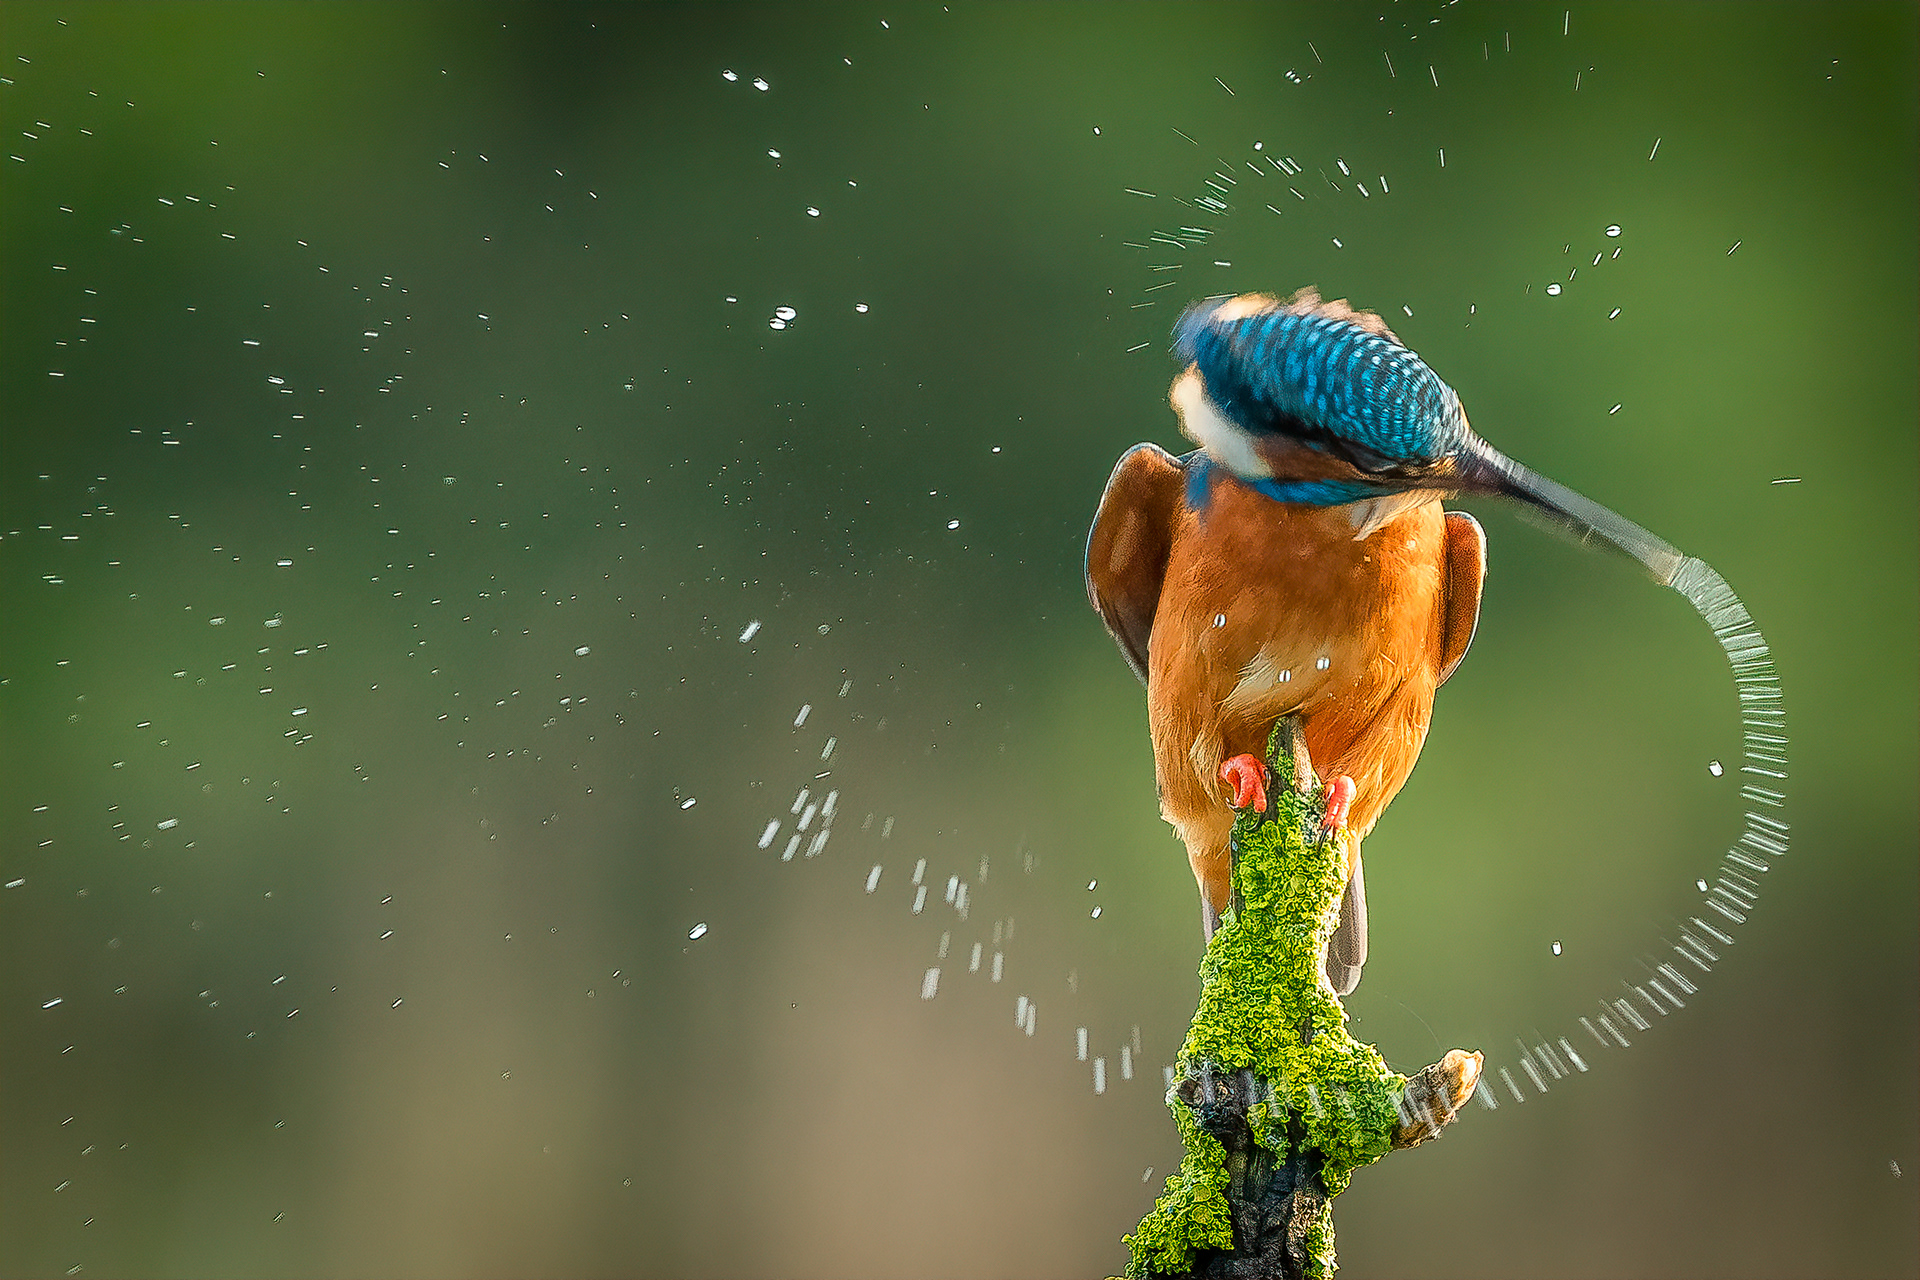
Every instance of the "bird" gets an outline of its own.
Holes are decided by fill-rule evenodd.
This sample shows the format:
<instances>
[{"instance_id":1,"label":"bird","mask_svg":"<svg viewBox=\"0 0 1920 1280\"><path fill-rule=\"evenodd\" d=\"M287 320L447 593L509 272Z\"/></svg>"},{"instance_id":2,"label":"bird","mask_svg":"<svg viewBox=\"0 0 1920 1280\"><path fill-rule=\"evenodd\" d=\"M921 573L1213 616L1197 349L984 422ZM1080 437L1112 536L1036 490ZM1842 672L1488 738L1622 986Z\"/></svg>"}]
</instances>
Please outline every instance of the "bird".
<instances>
[{"instance_id":1,"label":"bird","mask_svg":"<svg viewBox=\"0 0 1920 1280\"><path fill-rule=\"evenodd\" d=\"M1231 866L1228 838L1235 810L1265 807L1264 744L1277 717L1298 716L1311 758L1326 779L1326 826L1346 831L1347 883L1325 961L1326 979L1340 996L1356 988L1369 951L1361 845L1412 772L1428 733L1436 690L1455 672L1474 638L1486 571L1485 532L1470 513L1443 509L1443 499L1463 495L1510 497L1579 538L1621 550L1669 586L1686 558L1637 524L1507 458L1472 431L1458 395L1376 315L1305 288L1288 297L1248 294L1194 304L1176 322L1173 349L1181 368L1168 393L1182 433L1198 447L1178 457L1148 442L1122 455L1102 496L1086 547L1088 597L1145 690L1161 812L1185 844L1200 893L1203 936L1212 937L1228 904Z\"/></svg>"}]
</instances>

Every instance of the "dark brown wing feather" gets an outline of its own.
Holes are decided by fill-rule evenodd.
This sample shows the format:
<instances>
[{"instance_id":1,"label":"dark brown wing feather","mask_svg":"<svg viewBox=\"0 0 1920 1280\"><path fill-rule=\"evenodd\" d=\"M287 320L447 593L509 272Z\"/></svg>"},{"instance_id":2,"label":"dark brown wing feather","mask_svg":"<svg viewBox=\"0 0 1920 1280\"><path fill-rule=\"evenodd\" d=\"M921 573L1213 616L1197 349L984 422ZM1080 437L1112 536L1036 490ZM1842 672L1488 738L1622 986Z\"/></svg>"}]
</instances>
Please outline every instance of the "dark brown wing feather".
<instances>
[{"instance_id":1,"label":"dark brown wing feather","mask_svg":"<svg viewBox=\"0 0 1920 1280\"><path fill-rule=\"evenodd\" d=\"M1186 477L1182 461L1152 443L1141 443L1122 456L1108 482L1088 538L1085 571L1089 597L1141 683L1147 682L1149 640L1169 557L1174 524L1180 509Z\"/></svg>"},{"instance_id":2,"label":"dark brown wing feather","mask_svg":"<svg viewBox=\"0 0 1920 1280\"><path fill-rule=\"evenodd\" d=\"M1467 653L1476 631L1486 567L1484 532L1474 517L1464 511L1448 511L1445 516L1446 538L1440 608L1442 632L1441 649L1436 686L1444 684Z\"/></svg>"}]
</instances>

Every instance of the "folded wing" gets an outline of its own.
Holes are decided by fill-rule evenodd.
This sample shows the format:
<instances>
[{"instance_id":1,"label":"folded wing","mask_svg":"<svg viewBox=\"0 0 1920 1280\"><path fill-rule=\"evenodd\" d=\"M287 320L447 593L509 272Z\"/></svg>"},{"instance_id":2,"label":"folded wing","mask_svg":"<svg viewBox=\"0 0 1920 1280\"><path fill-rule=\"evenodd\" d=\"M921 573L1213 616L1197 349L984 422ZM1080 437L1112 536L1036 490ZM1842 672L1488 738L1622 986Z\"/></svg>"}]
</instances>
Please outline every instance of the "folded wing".
<instances>
[{"instance_id":1,"label":"folded wing","mask_svg":"<svg viewBox=\"0 0 1920 1280\"><path fill-rule=\"evenodd\" d=\"M1170 554L1174 525L1182 507L1186 463L1151 443L1141 443L1124 454L1110 477L1089 535L1084 565L1088 595L1140 682L1147 682L1149 641Z\"/></svg>"}]
</instances>

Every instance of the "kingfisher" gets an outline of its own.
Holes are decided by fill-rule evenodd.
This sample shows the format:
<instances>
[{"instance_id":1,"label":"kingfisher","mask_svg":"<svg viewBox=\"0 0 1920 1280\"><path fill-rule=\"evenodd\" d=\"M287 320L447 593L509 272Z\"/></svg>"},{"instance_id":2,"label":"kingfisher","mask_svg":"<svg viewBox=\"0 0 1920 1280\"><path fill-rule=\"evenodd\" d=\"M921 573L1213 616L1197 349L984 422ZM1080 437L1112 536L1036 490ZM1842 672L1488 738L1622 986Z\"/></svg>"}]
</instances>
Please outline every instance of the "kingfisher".
<instances>
[{"instance_id":1,"label":"kingfisher","mask_svg":"<svg viewBox=\"0 0 1920 1280\"><path fill-rule=\"evenodd\" d=\"M1485 535L1473 516L1441 506L1454 495L1497 495L1518 501L1577 536L1625 552L1670 586L1685 559L1677 550L1620 515L1512 461L1473 432L1458 395L1375 315L1306 288L1284 299L1255 293L1194 304L1174 326L1174 352L1181 366L1168 396L1184 435L1199 447L1177 457L1148 442L1126 451L1111 474L1089 536L1084 570L1091 600L1146 693L1161 812L1185 843L1200 892L1203 933L1211 938L1228 903L1231 864L1227 841L1235 810L1265 806L1264 744L1277 717L1296 715L1326 787L1326 826L1347 833L1348 881L1325 964L1328 981L1343 996L1356 987L1368 953L1361 844L1407 780L1426 740L1436 691L1456 670L1474 637L1486 570Z\"/></svg>"}]
</instances>

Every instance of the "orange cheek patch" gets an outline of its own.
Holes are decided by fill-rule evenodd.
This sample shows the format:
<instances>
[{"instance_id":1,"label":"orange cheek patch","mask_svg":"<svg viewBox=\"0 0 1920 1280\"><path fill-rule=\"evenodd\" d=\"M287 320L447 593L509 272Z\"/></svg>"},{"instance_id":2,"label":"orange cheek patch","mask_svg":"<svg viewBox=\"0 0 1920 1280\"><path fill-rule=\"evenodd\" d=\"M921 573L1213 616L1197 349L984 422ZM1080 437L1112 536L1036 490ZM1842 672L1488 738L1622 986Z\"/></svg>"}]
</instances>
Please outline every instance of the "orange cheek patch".
<instances>
[{"instance_id":1,"label":"orange cheek patch","mask_svg":"<svg viewBox=\"0 0 1920 1280\"><path fill-rule=\"evenodd\" d=\"M1253 444L1254 451L1267 464L1276 480L1343 480L1366 481L1372 477L1343 460L1295 440L1282 436L1256 438Z\"/></svg>"}]
</instances>

